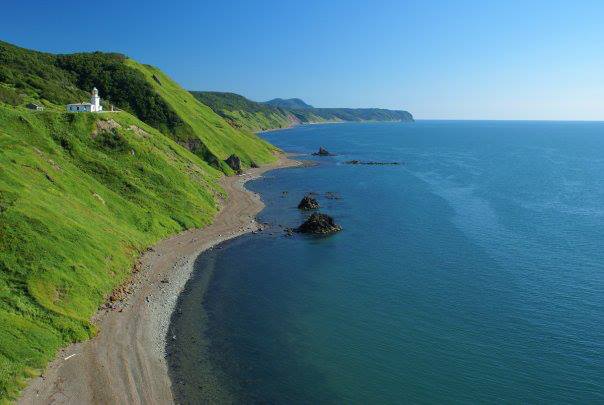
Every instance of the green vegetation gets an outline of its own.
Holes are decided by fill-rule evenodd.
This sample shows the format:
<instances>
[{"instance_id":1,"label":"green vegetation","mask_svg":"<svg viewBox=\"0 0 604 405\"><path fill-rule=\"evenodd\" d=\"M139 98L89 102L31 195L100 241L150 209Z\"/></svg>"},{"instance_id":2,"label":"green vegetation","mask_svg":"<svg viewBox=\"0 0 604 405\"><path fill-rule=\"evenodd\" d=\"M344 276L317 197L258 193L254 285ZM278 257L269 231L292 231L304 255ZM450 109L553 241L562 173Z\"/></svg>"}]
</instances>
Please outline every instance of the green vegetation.
<instances>
[{"instance_id":1,"label":"green vegetation","mask_svg":"<svg viewBox=\"0 0 604 405\"><path fill-rule=\"evenodd\" d=\"M159 94L155 93L151 85L141 73L129 67L126 63L127 58L122 54L94 52L95 53L81 53L69 55L59 55L56 59L56 65L69 72L75 77L75 84L82 89L91 89L96 86L104 100L120 109L131 112L143 121L164 133L179 136L192 132L174 110L169 107Z\"/></svg>"},{"instance_id":2,"label":"green vegetation","mask_svg":"<svg viewBox=\"0 0 604 405\"><path fill-rule=\"evenodd\" d=\"M0 106L0 297L0 321L3 326L0 330L0 398L13 397L28 375L43 368L60 346L92 336L96 331L88 320L111 291L128 277L133 262L143 249L162 238L188 228L201 227L209 223L217 210L215 197L220 191L216 181L220 173L193 154L127 113L77 114L50 112L35 113L19 108Z\"/></svg>"},{"instance_id":3,"label":"green vegetation","mask_svg":"<svg viewBox=\"0 0 604 405\"><path fill-rule=\"evenodd\" d=\"M14 106L19 105L24 101L24 96L21 95L16 91L12 88L0 85L0 102L2 102Z\"/></svg>"},{"instance_id":4,"label":"green vegetation","mask_svg":"<svg viewBox=\"0 0 604 405\"><path fill-rule=\"evenodd\" d=\"M358 108L354 109L348 108L315 108L296 98L290 99L282 99L278 98L266 102L266 104L288 110L294 115L303 123L328 122L337 122L341 121L350 122L373 121L414 121L412 116L408 111L371 108Z\"/></svg>"},{"instance_id":5,"label":"green vegetation","mask_svg":"<svg viewBox=\"0 0 604 405\"><path fill-rule=\"evenodd\" d=\"M0 96L0 100L12 105L19 105L34 100L61 111L66 103L88 100L91 87L98 87L106 109L111 103L118 108L129 112L192 151L207 162L228 174L233 173L222 161L233 153L239 155L244 165L249 166L251 162L266 163L274 160L273 147L248 131L235 129L156 68L138 63L121 54L96 52L65 55L56 55L23 49L0 41ZM21 97L20 103L15 97Z\"/></svg>"},{"instance_id":6,"label":"green vegetation","mask_svg":"<svg viewBox=\"0 0 604 405\"><path fill-rule=\"evenodd\" d=\"M280 98L276 98L263 103L275 107L283 108L288 110L305 109L310 109L314 108L314 107L306 103L302 100L298 98L284 99Z\"/></svg>"},{"instance_id":7,"label":"green vegetation","mask_svg":"<svg viewBox=\"0 0 604 405\"><path fill-rule=\"evenodd\" d=\"M291 111L302 123L327 122L353 122L376 121L400 121L409 122L413 121L412 115L406 111L381 109L375 108L360 108L356 109L344 108L314 108L310 109L296 109Z\"/></svg>"},{"instance_id":8,"label":"green vegetation","mask_svg":"<svg viewBox=\"0 0 604 405\"><path fill-rule=\"evenodd\" d=\"M238 130L234 128L207 106L201 103L190 93L182 88L157 68L147 65L142 65L128 58L127 65L143 74L154 90L183 120L193 130L189 136L175 138L180 144L184 145L207 161L227 173L232 173L231 169L224 163L224 159L234 153L239 156L243 164L249 167L252 162L261 163L273 161L275 148L251 132Z\"/></svg>"},{"instance_id":9,"label":"green vegetation","mask_svg":"<svg viewBox=\"0 0 604 405\"><path fill-rule=\"evenodd\" d=\"M140 64L119 54L103 53L56 55L26 50L0 41L0 325L0 402L15 399L28 378L41 372L60 346L92 337L97 331L90 318L113 290L129 278L133 264L142 251L159 240L189 228L203 227L212 221L218 209L218 198L224 196L217 179L233 172L222 160L235 153L245 166L273 161L275 148L248 131L235 129L156 68ZM87 100L92 86L99 88L106 107L111 103L124 111L100 113L65 113L65 104ZM29 101L45 105L45 111L30 111L25 106Z\"/></svg>"},{"instance_id":10,"label":"green vegetation","mask_svg":"<svg viewBox=\"0 0 604 405\"><path fill-rule=\"evenodd\" d=\"M100 52L57 55L27 50L0 41L0 325L0 402L15 399L28 378L41 372L60 347L94 336L96 330L90 319L109 294L130 276L133 264L142 251L159 240L186 229L208 225L218 210L217 198L224 193L216 182L221 175L234 173L224 160L233 153L239 157L243 167L275 160L275 148L255 135L252 131L284 127L301 122L322 122L332 120L402 119L403 115L383 110L314 109L302 102L290 103L303 107L289 109L250 101L232 93L189 93L158 69L132 60L121 54ZM117 112L72 114L65 112L65 104L87 100L92 86L99 89L105 108L113 105L123 111ZM31 102L44 105L45 111L29 111L24 105Z\"/></svg>"},{"instance_id":11,"label":"green vegetation","mask_svg":"<svg viewBox=\"0 0 604 405\"><path fill-rule=\"evenodd\" d=\"M254 102L240 95L232 93L208 92L192 91L193 96L203 103L211 108L235 128L240 128L255 131L284 128L299 124L329 122L397 121L413 121L412 115L406 111L371 108L350 109L346 108L315 108L298 99L274 99L264 103Z\"/></svg>"},{"instance_id":12,"label":"green vegetation","mask_svg":"<svg viewBox=\"0 0 604 405\"><path fill-rule=\"evenodd\" d=\"M278 128L286 128L299 123L293 114L281 108L272 106L262 103L252 101L240 95L233 93L192 91L193 96L202 103L209 106L235 128L239 128L254 132Z\"/></svg>"},{"instance_id":13,"label":"green vegetation","mask_svg":"<svg viewBox=\"0 0 604 405\"><path fill-rule=\"evenodd\" d=\"M13 88L19 94L37 99L46 100L61 105L86 99L89 93L75 86L76 77L68 71L64 70L57 65L57 59L55 55L24 49L0 41L0 82Z\"/></svg>"}]
</instances>

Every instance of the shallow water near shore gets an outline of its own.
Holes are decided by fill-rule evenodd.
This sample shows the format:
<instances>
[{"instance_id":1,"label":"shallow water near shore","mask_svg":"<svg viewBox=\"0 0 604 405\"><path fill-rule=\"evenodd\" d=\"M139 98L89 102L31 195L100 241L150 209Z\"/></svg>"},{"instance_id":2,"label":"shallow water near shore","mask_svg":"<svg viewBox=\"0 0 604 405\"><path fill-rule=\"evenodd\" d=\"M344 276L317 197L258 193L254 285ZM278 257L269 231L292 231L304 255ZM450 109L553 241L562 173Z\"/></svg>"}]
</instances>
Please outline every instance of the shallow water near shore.
<instances>
[{"instance_id":1,"label":"shallow water near shore","mask_svg":"<svg viewBox=\"0 0 604 405\"><path fill-rule=\"evenodd\" d=\"M515 402L604 402L604 123L558 122L420 121L412 124L392 123L313 125L261 135L286 151L308 154L323 145L337 157L304 157L318 161L319 166L272 171L246 187L261 194L267 206L258 218L271 225L261 234L243 236L200 255L172 322L168 350L173 383L181 402L225 401L286 403ZM283 228L298 226L308 214L295 209L300 199L308 192L316 192L323 212L332 215L345 230L328 238L284 235ZM401 161L401 166L364 166L344 164L352 159L368 161Z\"/></svg>"}]
</instances>

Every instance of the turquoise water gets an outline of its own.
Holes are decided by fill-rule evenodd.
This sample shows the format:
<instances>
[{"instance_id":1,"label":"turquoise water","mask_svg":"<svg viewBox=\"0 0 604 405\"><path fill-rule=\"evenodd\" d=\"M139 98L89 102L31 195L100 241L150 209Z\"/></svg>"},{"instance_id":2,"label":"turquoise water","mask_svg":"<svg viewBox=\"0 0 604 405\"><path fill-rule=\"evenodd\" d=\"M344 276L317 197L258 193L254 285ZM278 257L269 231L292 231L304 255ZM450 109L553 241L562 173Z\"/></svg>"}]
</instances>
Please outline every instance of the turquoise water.
<instances>
[{"instance_id":1,"label":"turquoise water","mask_svg":"<svg viewBox=\"0 0 604 405\"><path fill-rule=\"evenodd\" d=\"M205 354L220 382L237 400L248 402L291 403L430 403L457 402L604 403L604 123L419 121L413 124L383 123L306 126L262 135L284 150L306 154L323 146L339 156L316 159L320 166L272 172L247 187L261 193L268 206L259 217L273 226L262 234L243 237L199 257L197 265L199 275L211 267L212 273L203 301L189 307L204 313L208 324L191 332L203 334L208 343ZM323 211L335 217L345 230L329 238L284 237L280 226L297 226L306 216L295 208L302 196L309 191L318 192ZM350 159L405 162L400 166L353 166L342 163ZM188 287L193 297L202 277L197 274ZM342 199L326 199L325 192L336 192Z\"/></svg>"}]
</instances>

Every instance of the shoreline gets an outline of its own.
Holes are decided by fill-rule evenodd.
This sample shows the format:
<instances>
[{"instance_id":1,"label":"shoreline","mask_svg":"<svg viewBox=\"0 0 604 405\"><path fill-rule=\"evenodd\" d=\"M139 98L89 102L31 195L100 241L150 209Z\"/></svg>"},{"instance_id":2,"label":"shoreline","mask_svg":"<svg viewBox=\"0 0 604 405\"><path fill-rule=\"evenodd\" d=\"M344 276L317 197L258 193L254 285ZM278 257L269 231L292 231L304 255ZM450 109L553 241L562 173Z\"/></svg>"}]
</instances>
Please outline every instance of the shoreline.
<instances>
[{"instance_id":1,"label":"shoreline","mask_svg":"<svg viewBox=\"0 0 604 405\"><path fill-rule=\"evenodd\" d=\"M219 267L217 259L234 247L243 245L250 242L257 243L267 239L283 238L287 235L284 226L263 214L262 219L263 229L255 235L249 234L230 239L200 253L193 262L193 270L177 300L170 322L166 347L168 370L173 383L172 388L176 403L190 404L211 403L245 403L238 388L233 385L229 375L223 366L233 360L220 350L215 351L213 346L216 327L211 321L212 317L220 323L224 319L208 306L208 300L213 296L219 301L225 298L224 292L216 292L212 287L213 281L231 268ZM267 204L270 209L275 204L274 200L266 195L266 190L257 191L262 198L268 197ZM302 160L300 167L309 168L319 164L314 160ZM292 202L283 196L283 192L271 185L267 187L280 195L279 201ZM243 261L253 256L253 252L235 255ZM239 292L237 288L228 290ZM242 247L236 247L235 252ZM278 175L285 176L286 172ZM261 178L261 182L268 181Z\"/></svg>"},{"instance_id":2,"label":"shoreline","mask_svg":"<svg viewBox=\"0 0 604 405\"><path fill-rule=\"evenodd\" d=\"M249 170L242 175L220 178L221 184L229 197L212 223L205 228L189 230L159 242L139 259L139 270L133 273L132 280L127 287L131 291L122 302L106 305L91 319L101 330L93 339L71 345L60 350L41 376L32 379L22 392L18 402L26 404L73 403L174 403L174 396L166 358L167 335L172 315L176 308L178 298L192 274L195 260L200 253L224 241L258 229L260 225L254 219L264 206L259 196L243 187L246 182L262 176L267 171L303 165L282 153L276 163Z\"/></svg>"},{"instance_id":3,"label":"shoreline","mask_svg":"<svg viewBox=\"0 0 604 405\"><path fill-rule=\"evenodd\" d=\"M324 122L309 122L303 123L293 124L287 127L279 128L275 128L257 131L256 134L268 133L273 132L288 130L303 126L315 125L328 124L340 124L350 122L352 121L326 121ZM365 122L371 122L369 121L362 121Z\"/></svg>"},{"instance_id":4,"label":"shoreline","mask_svg":"<svg viewBox=\"0 0 604 405\"><path fill-rule=\"evenodd\" d=\"M416 121L414 118L412 121L398 120L374 120L352 121L342 121L344 120L336 121L310 122L295 124L291 125L287 127L279 128L275 128L257 131L254 133L259 134L287 130L292 129L298 127L305 126L330 124L336 124L357 123L355 124L370 123L412 123Z\"/></svg>"}]
</instances>

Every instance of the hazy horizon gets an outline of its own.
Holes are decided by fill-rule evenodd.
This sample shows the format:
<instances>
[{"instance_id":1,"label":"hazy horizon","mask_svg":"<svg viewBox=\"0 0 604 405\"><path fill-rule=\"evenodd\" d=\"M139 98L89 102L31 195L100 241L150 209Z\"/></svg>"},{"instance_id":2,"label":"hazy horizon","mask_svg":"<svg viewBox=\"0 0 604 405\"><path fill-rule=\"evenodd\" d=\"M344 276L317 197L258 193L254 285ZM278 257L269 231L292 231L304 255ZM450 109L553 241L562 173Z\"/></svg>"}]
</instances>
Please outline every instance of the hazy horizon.
<instances>
[{"instance_id":1,"label":"hazy horizon","mask_svg":"<svg viewBox=\"0 0 604 405\"><path fill-rule=\"evenodd\" d=\"M604 80L604 54L602 50L604 3L597 2L537 1L527 5L519 1L486 5L479 1L381 2L342 1L305 3L305 8L273 1L251 4L239 2L224 4L189 2L124 2L106 1L102 9L92 9L85 4L74 3L66 9L47 4L4 3L5 16L12 16L0 26L0 39L26 48L55 53L67 53L99 50L123 53L141 62L158 66L187 89L235 92L256 101L264 101L274 98L299 98L316 107L373 107L408 110L418 119L583 120L604 120Z\"/></svg>"}]
</instances>

